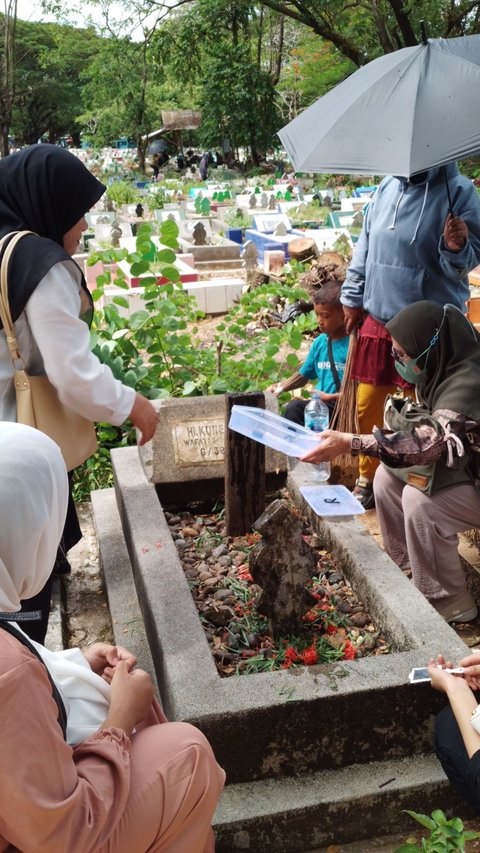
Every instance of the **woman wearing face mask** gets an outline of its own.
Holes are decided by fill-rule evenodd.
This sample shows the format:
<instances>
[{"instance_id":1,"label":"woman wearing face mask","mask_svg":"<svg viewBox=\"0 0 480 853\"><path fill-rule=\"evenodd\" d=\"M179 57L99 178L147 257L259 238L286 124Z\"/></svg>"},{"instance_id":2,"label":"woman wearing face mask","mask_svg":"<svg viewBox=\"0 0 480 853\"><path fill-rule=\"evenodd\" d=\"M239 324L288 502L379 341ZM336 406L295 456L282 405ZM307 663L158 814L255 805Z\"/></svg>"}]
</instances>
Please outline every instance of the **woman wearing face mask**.
<instances>
[{"instance_id":1,"label":"woman wearing face mask","mask_svg":"<svg viewBox=\"0 0 480 853\"><path fill-rule=\"evenodd\" d=\"M324 431L322 443L301 461L319 463L346 452L363 453L383 462L375 474L374 487L378 518L386 550L401 569L411 568L414 583L447 622L469 621L477 617L476 603L468 590L457 549L458 533L479 526L480 512L480 455L480 337L462 313L452 305L440 306L432 301L416 302L399 312L386 326L391 336L397 370L402 377L416 386L419 407L403 404L401 408L389 397L385 409L385 428L374 427L372 434L358 436L330 431Z\"/></svg>"},{"instance_id":2,"label":"woman wearing face mask","mask_svg":"<svg viewBox=\"0 0 480 853\"><path fill-rule=\"evenodd\" d=\"M82 652L76 648L54 653L28 639L15 622L19 617L20 599L30 599L46 582L64 524L68 487L64 463L57 445L43 433L20 424L0 423L0 640L0 704L2 711L2 748L0 752L0 851L17 850L26 853L61 853L77 851L94 853L212 853L215 846L210 822L225 778L204 735L188 723L167 723L153 695L153 686L148 673L135 668L135 658L121 647L97 643Z\"/></svg>"},{"instance_id":3,"label":"woman wearing face mask","mask_svg":"<svg viewBox=\"0 0 480 853\"><path fill-rule=\"evenodd\" d=\"M31 146L0 160L0 239L16 231L30 230L35 234L23 237L14 250L8 270L9 302L19 348L28 370L32 375L46 374L56 389L62 403L89 419L119 425L129 418L141 433L141 444L152 438L157 422L157 412L149 401L115 378L108 367L100 363L90 350L89 324L92 314L92 301L81 270L72 259L86 225L84 215L101 197L105 188L72 153L57 146L45 144ZM0 420L16 421L16 407L13 380L14 370L3 330L0 322ZM30 610L41 610L41 619L25 624L25 630L36 640L43 642L48 622L51 578L33 602L29 602ZM65 554L81 537L74 505L71 499L57 564L63 555L63 567L68 570Z\"/></svg>"}]
</instances>

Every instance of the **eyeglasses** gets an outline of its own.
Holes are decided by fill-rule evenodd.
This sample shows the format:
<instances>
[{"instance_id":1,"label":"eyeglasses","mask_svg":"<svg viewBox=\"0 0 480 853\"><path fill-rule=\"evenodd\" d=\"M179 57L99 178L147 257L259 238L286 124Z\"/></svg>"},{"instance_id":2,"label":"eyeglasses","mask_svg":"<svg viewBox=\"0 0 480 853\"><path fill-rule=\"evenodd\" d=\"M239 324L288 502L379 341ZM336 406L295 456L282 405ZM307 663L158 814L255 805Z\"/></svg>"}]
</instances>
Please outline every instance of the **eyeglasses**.
<instances>
[{"instance_id":1,"label":"eyeglasses","mask_svg":"<svg viewBox=\"0 0 480 853\"><path fill-rule=\"evenodd\" d=\"M405 359L409 359L410 358L407 354L403 353L400 353L397 351L392 347L391 353L395 360L403 364L405 363Z\"/></svg>"}]
</instances>

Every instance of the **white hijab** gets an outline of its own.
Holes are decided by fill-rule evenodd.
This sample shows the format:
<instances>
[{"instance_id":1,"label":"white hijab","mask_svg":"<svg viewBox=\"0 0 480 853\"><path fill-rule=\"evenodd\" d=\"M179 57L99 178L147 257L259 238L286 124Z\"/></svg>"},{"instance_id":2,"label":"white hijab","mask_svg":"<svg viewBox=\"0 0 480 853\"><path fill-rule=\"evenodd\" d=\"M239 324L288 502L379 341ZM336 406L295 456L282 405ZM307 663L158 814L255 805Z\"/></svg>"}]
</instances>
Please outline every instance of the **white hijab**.
<instances>
[{"instance_id":1,"label":"white hijab","mask_svg":"<svg viewBox=\"0 0 480 853\"><path fill-rule=\"evenodd\" d=\"M29 598L41 591L51 573L64 524L68 497L68 482L64 461L58 446L46 435L35 429L15 423L0 422L0 611L15 613L20 610L20 600ZM102 725L108 711L110 696L110 686L91 670L88 663L79 649L70 649L53 653L40 644L30 641L38 651L62 695L67 713L67 741L73 746L95 732Z\"/></svg>"},{"instance_id":2,"label":"white hijab","mask_svg":"<svg viewBox=\"0 0 480 853\"><path fill-rule=\"evenodd\" d=\"M20 611L20 600L30 598L40 592L51 573L65 520L68 496L68 481L64 462L58 446L46 435L33 428L14 423L0 422L0 611L15 612Z\"/></svg>"}]
</instances>

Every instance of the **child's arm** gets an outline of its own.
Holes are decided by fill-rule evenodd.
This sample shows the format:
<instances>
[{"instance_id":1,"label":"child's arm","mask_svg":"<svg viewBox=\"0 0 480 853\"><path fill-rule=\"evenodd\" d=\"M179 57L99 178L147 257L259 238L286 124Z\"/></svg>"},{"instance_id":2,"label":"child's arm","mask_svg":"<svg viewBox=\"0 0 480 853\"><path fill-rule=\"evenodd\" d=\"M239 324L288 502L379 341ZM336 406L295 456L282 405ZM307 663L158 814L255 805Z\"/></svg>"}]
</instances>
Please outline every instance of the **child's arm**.
<instances>
[{"instance_id":1,"label":"child's arm","mask_svg":"<svg viewBox=\"0 0 480 853\"><path fill-rule=\"evenodd\" d=\"M321 391L320 393L320 397L322 401L327 402L332 401L336 401L341 396L341 392L329 393Z\"/></svg>"},{"instance_id":2,"label":"child's arm","mask_svg":"<svg viewBox=\"0 0 480 853\"><path fill-rule=\"evenodd\" d=\"M281 382L273 384L266 389L278 396L282 393L302 387L310 380L301 374L302 373L297 372L287 379Z\"/></svg>"}]
</instances>

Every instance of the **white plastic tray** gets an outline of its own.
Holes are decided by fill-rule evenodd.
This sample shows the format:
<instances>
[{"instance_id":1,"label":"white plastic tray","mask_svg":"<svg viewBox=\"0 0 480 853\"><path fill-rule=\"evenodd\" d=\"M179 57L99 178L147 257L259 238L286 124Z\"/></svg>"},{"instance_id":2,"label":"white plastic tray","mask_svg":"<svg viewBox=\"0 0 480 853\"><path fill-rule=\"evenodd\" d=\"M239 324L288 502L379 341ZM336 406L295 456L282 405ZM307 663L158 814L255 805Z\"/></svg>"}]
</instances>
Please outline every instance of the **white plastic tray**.
<instances>
[{"instance_id":1,"label":"white plastic tray","mask_svg":"<svg viewBox=\"0 0 480 853\"><path fill-rule=\"evenodd\" d=\"M300 457L319 445L320 435L266 410L254 407L235 405L232 408L229 424L229 428L239 433L289 456Z\"/></svg>"},{"instance_id":2,"label":"white plastic tray","mask_svg":"<svg viewBox=\"0 0 480 853\"><path fill-rule=\"evenodd\" d=\"M317 515L322 516L347 516L359 514L363 514L365 510L361 504L344 485L321 485L319 486L304 486L299 489L301 493Z\"/></svg>"}]
</instances>

